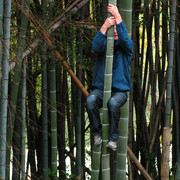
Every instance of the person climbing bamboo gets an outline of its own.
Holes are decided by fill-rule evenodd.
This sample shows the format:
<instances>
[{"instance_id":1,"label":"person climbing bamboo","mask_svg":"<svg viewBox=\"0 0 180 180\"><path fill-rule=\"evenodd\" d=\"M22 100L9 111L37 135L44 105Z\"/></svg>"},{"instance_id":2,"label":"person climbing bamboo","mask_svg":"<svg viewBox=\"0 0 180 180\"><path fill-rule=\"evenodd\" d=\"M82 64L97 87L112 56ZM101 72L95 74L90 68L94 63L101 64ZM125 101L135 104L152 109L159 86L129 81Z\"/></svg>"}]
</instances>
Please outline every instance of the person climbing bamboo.
<instances>
[{"instance_id":1,"label":"person climbing bamboo","mask_svg":"<svg viewBox=\"0 0 180 180\"><path fill-rule=\"evenodd\" d=\"M110 126L109 131L109 141L107 147L115 151L117 147L118 134L119 134L118 130L118 126L120 115L120 108L127 100L127 91L131 90L130 69L130 64L133 51L133 44L132 40L128 37L128 33L126 27L116 6L108 4L107 10L112 16L107 18L96 35L94 39L92 44L92 48L97 54L97 58L95 68L93 73L92 88L92 92L88 96L86 100L87 111L92 127L92 133L94 137L94 145L99 146L102 142L102 125L100 119L99 108L101 108L103 104L103 99L104 79L105 71L106 49L107 41L106 37L106 33L108 29L112 26L114 26L114 52L113 56L112 79L111 97L109 100L107 105L108 109L109 122Z\"/></svg>"}]
</instances>

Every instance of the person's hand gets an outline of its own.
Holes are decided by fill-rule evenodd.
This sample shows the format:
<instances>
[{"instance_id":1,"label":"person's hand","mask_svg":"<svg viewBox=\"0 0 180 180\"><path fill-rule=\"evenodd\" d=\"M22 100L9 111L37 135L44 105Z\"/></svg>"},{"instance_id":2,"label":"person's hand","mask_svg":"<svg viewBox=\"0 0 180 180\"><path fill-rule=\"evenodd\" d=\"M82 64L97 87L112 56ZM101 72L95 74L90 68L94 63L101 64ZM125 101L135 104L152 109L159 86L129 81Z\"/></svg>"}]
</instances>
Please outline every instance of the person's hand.
<instances>
[{"instance_id":1,"label":"person's hand","mask_svg":"<svg viewBox=\"0 0 180 180\"><path fill-rule=\"evenodd\" d=\"M107 18L101 28L101 31L104 35L108 29L112 26L115 25L116 21L114 17L113 16L108 18Z\"/></svg>"},{"instance_id":2,"label":"person's hand","mask_svg":"<svg viewBox=\"0 0 180 180\"><path fill-rule=\"evenodd\" d=\"M115 19L117 24L119 24L122 20L121 16L118 10L117 6L111 5L113 4L108 4L107 10Z\"/></svg>"}]
</instances>

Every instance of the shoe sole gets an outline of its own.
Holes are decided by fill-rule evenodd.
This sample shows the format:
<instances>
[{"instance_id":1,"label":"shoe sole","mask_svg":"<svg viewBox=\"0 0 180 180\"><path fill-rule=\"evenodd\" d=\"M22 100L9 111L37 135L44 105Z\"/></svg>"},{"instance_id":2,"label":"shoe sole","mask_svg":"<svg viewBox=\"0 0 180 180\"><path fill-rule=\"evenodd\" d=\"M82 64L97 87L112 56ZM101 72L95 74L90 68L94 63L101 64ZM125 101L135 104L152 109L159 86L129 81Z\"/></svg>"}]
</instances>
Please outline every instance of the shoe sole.
<instances>
[{"instance_id":1,"label":"shoe sole","mask_svg":"<svg viewBox=\"0 0 180 180\"><path fill-rule=\"evenodd\" d=\"M102 144L102 140L98 143L94 143L94 145L98 147L98 146Z\"/></svg>"},{"instance_id":2,"label":"shoe sole","mask_svg":"<svg viewBox=\"0 0 180 180\"><path fill-rule=\"evenodd\" d=\"M107 147L112 150L115 151L116 151L116 148L113 148L107 144L106 147Z\"/></svg>"}]
</instances>

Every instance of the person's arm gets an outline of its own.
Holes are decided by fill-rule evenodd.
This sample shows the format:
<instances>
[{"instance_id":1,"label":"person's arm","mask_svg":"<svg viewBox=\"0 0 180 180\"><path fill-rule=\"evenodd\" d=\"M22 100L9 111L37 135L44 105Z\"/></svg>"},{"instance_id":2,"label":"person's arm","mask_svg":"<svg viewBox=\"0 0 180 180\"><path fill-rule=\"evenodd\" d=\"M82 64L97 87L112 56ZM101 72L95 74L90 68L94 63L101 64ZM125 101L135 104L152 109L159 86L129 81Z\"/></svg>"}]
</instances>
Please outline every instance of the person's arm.
<instances>
[{"instance_id":1,"label":"person's arm","mask_svg":"<svg viewBox=\"0 0 180 180\"><path fill-rule=\"evenodd\" d=\"M116 21L114 17L113 16L108 18L107 18L101 28L102 29L100 29L103 34L106 34L107 30L112 26L115 25Z\"/></svg>"},{"instance_id":2,"label":"person's arm","mask_svg":"<svg viewBox=\"0 0 180 180\"><path fill-rule=\"evenodd\" d=\"M106 36L105 34L104 34L99 30L96 35L94 39L92 44L92 48L95 52L100 53L104 51L106 47L106 41L107 43Z\"/></svg>"},{"instance_id":3,"label":"person's arm","mask_svg":"<svg viewBox=\"0 0 180 180\"><path fill-rule=\"evenodd\" d=\"M123 50L124 51L130 55L132 55L133 49L133 41L129 38L127 28L126 30L126 25L125 27L123 20L121 23L117 24L116 23L116 28L118 36L118 43Z\"/></svg>"},{"instance_id":4,"label":"person's arm","mask_svg":"<svg viewBox=\"0 0 180 180\"><path fill-rule=\"evenodd\" d=\"M114 25L115 25L115 18L113 17L109 17L111 18L107 18L101 28L96 35L93 41L92 47L94 51L99 53L104 51L106 47L106 41L107 43L106 37L106 33L109 28Z\"/></svg>"},{"instance_id":5,"label":"person's arm","mask_svg":"<svg viewBox=\"0 0 180 180\"><path fill-rule=\"evenodd\" d=\"M109 4L107 8L108 12L115 18L116 24L116 28L118 36L118 41L121 48L126 52L131 55L133 50L133 44L132 40L128 37L128 32L123 22L120 14L117 7L113 5Z\"/></svg>"}]
</instances>

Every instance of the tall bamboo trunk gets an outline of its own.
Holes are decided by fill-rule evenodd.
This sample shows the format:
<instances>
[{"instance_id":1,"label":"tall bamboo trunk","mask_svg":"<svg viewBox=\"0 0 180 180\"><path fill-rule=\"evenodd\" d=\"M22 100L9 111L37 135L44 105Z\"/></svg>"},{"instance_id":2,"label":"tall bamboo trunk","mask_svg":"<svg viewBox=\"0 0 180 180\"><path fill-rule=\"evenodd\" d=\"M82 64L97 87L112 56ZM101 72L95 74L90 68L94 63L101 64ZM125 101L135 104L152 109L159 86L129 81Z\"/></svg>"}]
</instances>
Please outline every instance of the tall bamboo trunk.
<instances>
[{"instance_id":1,"label":"tall bamboo trunk","mask_svg":"<svg viewBox=\"0 0 180 180\"><path fill-rule=\"evenodd\" d=\"M22 87L22 92L21 109L22 113L21 114L22 123L21 142L21 180L25 180L26 177L25 172L25 158L26 150L25 146L26 130L25 131L26 127L26 62L24 59L23 64L23 70Z\"/></svg>"},{"instance_id":2,"label":"tall bamboo trunk","mask_svg":"<svg viewBox=\"0 0 180 180\"><path fill-rule=\"evenodd\" d=\"M47 62L46 53L47 51L45 43L44 43L42 49L43 54L42 67L42 119L43 119L42 123L43 135L42 133L43 153L43 169L46 170L48 169L48 104L47 99L48 101L47 92ZM43 177L45 180L48 179L48 175L46 171L43 171Z\"/></svg>"},{"instance_id":3,"label":"tall bamboo trunk","mask_svg":"<svg viewBox=\"0 0 180 180\"><path fill-rule=\"evenodd\" d=\"M102 179L105 180L110 180L110 156L109 151L106 146L108 142L108 132L109 128L108 109L107 104L111 96L112 80L112 67L113 63L114 45L114 28L113 26L107 30L107 40L106 59L105 71L104 84L104 93L103 100L102 119L102 137L103 141L102 146ZM116 0L109 0L109 4L116 5ZM112 14L108 14L108 17L112 16L110 15Z\"/></svg>"},{"instance_id":4,"label":"tall bamboo trunk","mask_svg":"<svg viewBox=\"0 0 180 180\"><path fill-rule=\"evenodd\" d=\"M22 126L21 119L21 100L20 102L21 96L21 90L20 88L18 93L17 108L17 113L15 115L14 123L14 127L12 141L12 148L13 156L13 160L12 165L13 163L12 170L12 180L20 180L20 157L21 141Z\"/></svg>"},{"instance_id":5,"label":"tall bamboo trunk","mask_svg":"<svg viewBox=\"0 0 180 180\"><path fill-rule=\"evenodd\" d=\"M51 60L50 67L50 91L51 109L51 167L52 171L54 174L54 176L57 176L57 118L56 101L56 75L55 62L55 58L53 55ZM49 7L50 19L54 18L53 17L54 1L49 0Z\"/></svg>"},{"instance_id":6,"label":"tall bamboo trunk","mask_svg":"<svg viewBox=\"0 0 180 180\"><path fill-rule=\"evenodd\" d=\"M53 61L52 68L50 70L50 92L51 108L51 163L52 171L55 172L57 171L57 118L56 101L56 83L55 64Z\"/></svg>"},{"instance_id":7,"label":"tall bamboo trunk","mask_svg":"<svg viewBox=\"0 0 180 180\"><path fill-rule=\"evenodd\" d=\"M43 158L43 162L42 168L44 169L43 172L43 179L46 180L48 179L48 175L46 171L44 170L48 170L48 105L47 101L48 97L47 92L48 91L47 84L47 59L46 54L47 56L47 49L45 41L42 46L42 52L43 52L41 64L42 68L42 127L43 131L42 136L43 152L42 156ZM43 0L42 3L43 14L42 17L45 22L46 22L47 5L47 1L45 0Z\"/></svg>"},{"instance_id":8,"label":"tall bamboo trunk","mask_svg":"<svg viewBox=\"0 0 180 180\"><path fill-rule=\"evenodd\" d=\"M128 98L126 103L125 104L121 109L121 112L119 126L119 136L117 152L117 174L116 179L121 180L125 180L126 178L126 163L127 149L128 131L129 110L129 98ZM132 0L125 1L121 0L119 0L118 3L119 10L124 22L126 25L128 32L128 36L131 37L132 27ZM129 93L128 92L128 97L129 97Z\"/></svg>"},{"instance_id":9,"label":"tall bamboo trunk","mask_svg":"<svg viewBox=\"0 0 180 180\"><path fill-rule=\"evenodd\" d=\"M91 159L92 163L91 168L92 168L91 175L91 179L94 180L99 180L100 175L100 171L101 157L101 151L102 147L101 145L97 147L98 146L93 145L93 146L92 150L93 148L92 155L92 161ZM102 107L100 110L100 119L102 123Z\"/></svg>"},{"instance_id":10,"label":"tall bamboo trunk","mask_svg":"<svg viewBox=\"0 0 180 180\"><path fill-rule=\"evenodd\" d=\"M169 151L170 145L171 127L171 111L172 107L171 103L172 99L172 88L173 80L174 62L174 58L175 52L174 48L175 36L175 22L176 4L176 0L172 0L174 1L171 1L171 10L170 29L170 39L168 53L168 61L167 80L167 85L166 102L165 115L165 119L163 131L162 153L161 166L161 179L164 180L169 179Z\"/></svg>"},{"instance_id":11,"label":"tall bamboo trunk","mask_svg":"<svg viewBox=\"0 0 180 180\"><path fill-rule=\"evenodd\" d=\"M3 45L2 68L2 81L0 97L1 108L0 111L0 132L1 136L0 141L0 174L2 179L9 179L9 177L6 177L6 169L9 169L7 165L8 164L11 162L6 162L6 152L7 130L7 126L8 100L8 88L9 74L8 70L9 66L10 38L10 33L11 13L11 0L8 0L4 2L4 17L3 36L4 47Z\"/></svg>"},{"instance_id":12,"label":"tall bamboo trunk","mask_svg":"<svg viewBox=\"0 0 180 180\"><path fill-rule=\"evenodd\" d=\"M176 135L175 133L176 139L175 137L176 141L176 144L174 145L176 150L177 155L176 156L176 162L178 162L178 165L175 176L175 179L180 177L180 148L180 124L178 119L180 118L180 70L179 72L180 68L180 61L179 63L180 55L180 37L179 30L178 28L177 36L176 53L176 62L175 66L176 70L176 77L177 75L176 80L177 86L176 90L178 91L176 93L177 97L176 102L177 100L177 113L176 117L177 115L176 123L174 128L176 129ZM177 147L176 145L177 143Z\"/></svg>"}]
</instances>

